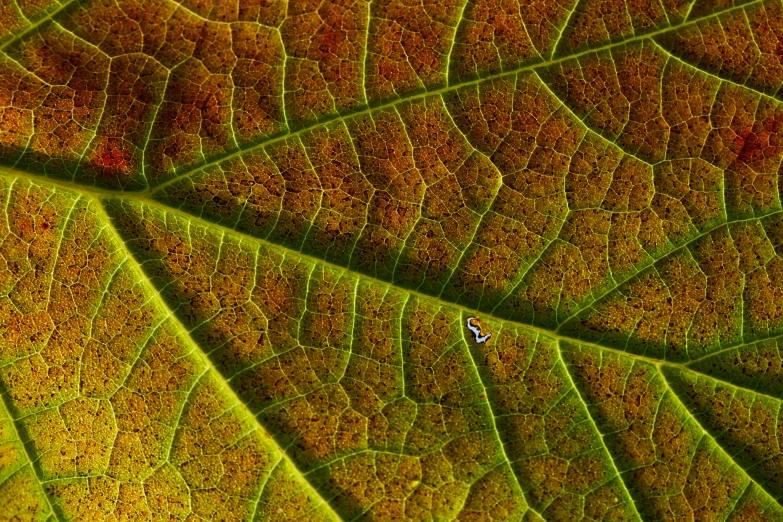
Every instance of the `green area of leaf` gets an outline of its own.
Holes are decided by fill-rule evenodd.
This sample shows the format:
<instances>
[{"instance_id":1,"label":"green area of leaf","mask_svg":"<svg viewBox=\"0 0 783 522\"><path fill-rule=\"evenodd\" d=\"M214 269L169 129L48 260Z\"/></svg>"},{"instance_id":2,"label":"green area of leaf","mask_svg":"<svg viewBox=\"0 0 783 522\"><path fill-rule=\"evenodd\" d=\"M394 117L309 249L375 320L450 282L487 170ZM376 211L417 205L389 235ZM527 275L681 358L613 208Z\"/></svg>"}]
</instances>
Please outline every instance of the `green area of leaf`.
<instances>
[{"instance_id":1,"label":"green area of leaf","mask_svg":"<svg viewBox=\"0 0 783 522\"><path fill-rule=\"evenodd\" d=\"M780 447L783 356L783 219L778 174L783 158L783 5L778 1L665 0L645 3L599 0L528 3L475 0L439 2L173 2L78 0L17 2L0 7L0 449L0 520L414 520L418 521L783 520L783 454Z\"/></svg>"}]
</instances>

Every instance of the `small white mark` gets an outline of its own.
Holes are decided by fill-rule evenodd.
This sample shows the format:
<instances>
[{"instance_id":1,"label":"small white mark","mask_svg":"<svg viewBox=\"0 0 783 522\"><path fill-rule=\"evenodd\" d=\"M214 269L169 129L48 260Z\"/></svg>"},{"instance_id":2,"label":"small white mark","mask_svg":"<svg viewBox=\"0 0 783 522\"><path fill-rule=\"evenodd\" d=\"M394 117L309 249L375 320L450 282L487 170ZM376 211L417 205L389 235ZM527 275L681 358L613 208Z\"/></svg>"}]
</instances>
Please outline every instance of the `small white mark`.
<instances>
[{"instance_id":1,"label":"small white mark","mask_svg":"<svg viewBox=\"0 0 783 522\"><path fill-rule=\"evenodd\" d=\"M470 331L475 335L475 339L476 343L484 343L490 338L492 334L490 333L482 336L480 327L473 324L474 322L478 324L478 320L474 317L467 318L467 326Z\"/></svg>"}]
</instances>

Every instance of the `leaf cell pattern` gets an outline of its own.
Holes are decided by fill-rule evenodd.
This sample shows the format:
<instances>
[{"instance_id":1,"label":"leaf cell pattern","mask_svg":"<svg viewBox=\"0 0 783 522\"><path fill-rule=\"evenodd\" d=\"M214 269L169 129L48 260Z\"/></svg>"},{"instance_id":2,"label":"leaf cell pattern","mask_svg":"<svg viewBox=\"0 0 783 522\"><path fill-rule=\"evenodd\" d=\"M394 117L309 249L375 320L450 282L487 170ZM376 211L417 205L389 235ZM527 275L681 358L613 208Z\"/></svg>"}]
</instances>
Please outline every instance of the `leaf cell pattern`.
<instances>
[{"instance_id":1,"label":"leaf cell pattern","mask_svg":"<svg viewBox=\"0 0 783 522\"><path fill-rule=\"evenodd\" d=\"M783 390L783 208L779 181L783 150L783 8L781 0L502 0L329 0L159 0L14 0L0 4L0 482L0 520L494 521L783 521L783 428L779 427Z\"/></svg>"}]
</instances>

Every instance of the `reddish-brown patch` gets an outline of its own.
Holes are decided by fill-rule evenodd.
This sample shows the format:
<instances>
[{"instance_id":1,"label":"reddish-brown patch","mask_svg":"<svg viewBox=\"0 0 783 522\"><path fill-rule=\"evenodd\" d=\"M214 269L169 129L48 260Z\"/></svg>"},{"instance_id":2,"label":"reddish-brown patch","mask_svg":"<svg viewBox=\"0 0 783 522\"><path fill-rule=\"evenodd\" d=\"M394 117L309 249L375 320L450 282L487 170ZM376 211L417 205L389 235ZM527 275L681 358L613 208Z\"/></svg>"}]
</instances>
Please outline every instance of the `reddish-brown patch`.
<instances>
[{"instance_id":1,"label":"reddish-brown patch","mask_svg":"<svg viewBox=\"0 0 783 522\"><path fill-rule=\"evenodd\" d=\"M783 114L775 114L775 115L760 122L755 123L753 127L744 129L737 131L737 135L734 142L733 147L737 152L737 159L742 162L747 163L753 163L761 160L769 156L771 152L774 154L777 148L781 148L780 138L779 134L783 125Z\"/></svg>"}]
</instances>

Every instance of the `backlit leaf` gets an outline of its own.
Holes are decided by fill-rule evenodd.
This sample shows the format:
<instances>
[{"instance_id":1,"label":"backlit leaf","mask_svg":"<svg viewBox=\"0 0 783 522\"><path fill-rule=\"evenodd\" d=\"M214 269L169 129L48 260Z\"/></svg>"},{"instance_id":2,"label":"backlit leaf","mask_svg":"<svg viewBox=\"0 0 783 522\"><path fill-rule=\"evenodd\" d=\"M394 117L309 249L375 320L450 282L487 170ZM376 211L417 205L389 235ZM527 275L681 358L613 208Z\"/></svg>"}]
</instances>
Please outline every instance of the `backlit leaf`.
<instances>
[{"instance_id":1,"label":"backlit leaf","mask_svg":"<svg viewBox=\"0 0 783 522\"><path fill-rule=\"evenodd\" d=\"M783 354L783 213L779 179L783 153L783 5L779 0L507 0L336 0L319 3L302 0L11 0L0 5L0 502L0 520L495 521L783 521Z\"/></svg>"}]
</instances>

